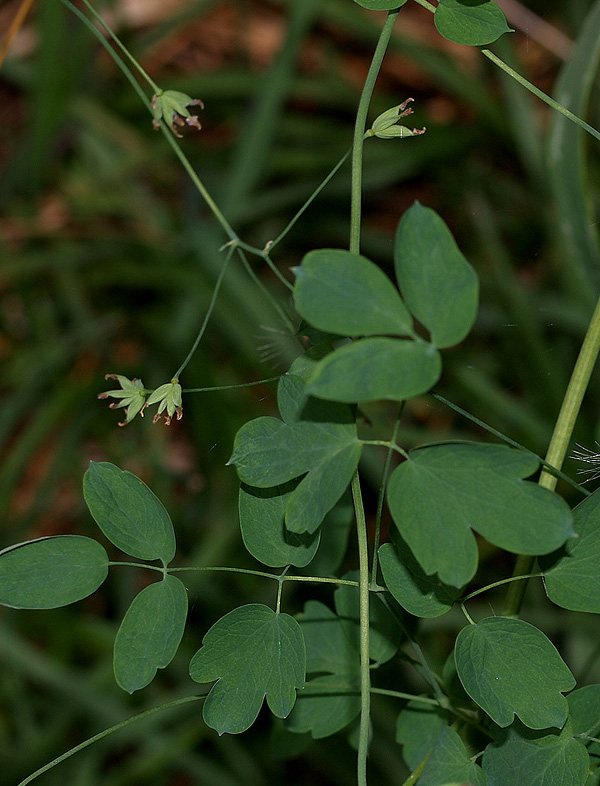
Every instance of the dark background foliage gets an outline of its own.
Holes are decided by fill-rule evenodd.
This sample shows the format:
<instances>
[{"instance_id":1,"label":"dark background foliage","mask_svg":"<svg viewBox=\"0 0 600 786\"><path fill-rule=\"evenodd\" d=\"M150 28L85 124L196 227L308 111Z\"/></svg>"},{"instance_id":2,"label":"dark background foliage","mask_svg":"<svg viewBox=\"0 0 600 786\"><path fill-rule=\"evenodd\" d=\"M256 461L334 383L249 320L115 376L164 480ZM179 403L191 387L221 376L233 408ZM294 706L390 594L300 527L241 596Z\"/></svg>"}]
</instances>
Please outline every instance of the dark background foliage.
<instances>
[{"instance_id":1,"label":"dark background foliage","mask_svg":"<svg viewBox=\"0 0 600 786\"><path fill-rule=\"evenodd\" d=\"M111 461L140 475L165 503L177 526L181 564L258 566L242 547L237 524L235 471L225 466L236 430L248 419L275 410L273 386L185 396L185 417L169 427L138 418L125 429L117 428L117 415L96 399L108 371L141 378L149 388L169 380L196 336L222 263L223 235L120 71L81 23L58 0L39 0L0 72L0 517L0 546L56 533L98 534L81 498L81 478L90 459ZM475 330L463 345L446 352L440 394L542 455L594 303L594 292L577 285L573 259L560 234L546 146L552 119L549 109L507 79L474 49L450 44L436 33L431 14L411 2L404 7L377 88L371 117L411 96L415 99L414 126L428 126L425 136L401 141L370 140L366 145L363 252L392 274L392 238L400 215L417 199L441 213L482 280L482 304ZM158 84L205 100L201 132L186 129L182 147L242 239L260 247L276 235L351 145L354 112L382 19L347 0L118 0L98 7ZM186 668L205 631L221 615L243 601L273 603L273 584L230 574L185 574L192 601L189 627L177 660L140 696L126 697L112 680L111 651L115 630L134 593L151 578L123 567L114 571L102 591L74 607L48 612L3 611L0 617L0 783L13 783L70 746L142 708L195 692ZM350 783L354 774L345 736L317 744L285 734L265 716L243 737L218 737L204 726L194 703L135 725L53 770L39 783L239 786ZM182 381L185 388L243 383L281 373L297 352L297 343L243 269L231 265L208 330ZM526 6L502 1L517 32L500 40L492 49L549 93L589 6L587 0L528 0ZM311 248L348 246L349 168L345 166L273 254L284 274ZM592 674L599 639L591 618L559 612L543 599L541 587L531 587L526 606L580 676ZM490 439L484 430L427 395L408 403L398 438L405 447L448 438ZM406 774L393 740L397 703L374 702L373 784L401 783ZM461 619L453 613L422 625L422 641L433 664L441 668ZM589 448L597 436L598 379L594 379L576 435ZM397 408L383 404L365 407L364 432L387 437ZM509 575L512 560L482 542L482 582ZM368 496L374 509L383 456L368 453L362 466ZM397 666L377 678L398 690L420 690L418 679ZM255 272L293 316L289 294L267 269L253 261ZM331 598L320 590L285 590L292 612L308 597ZM6 2L0 9L0 29L6 29L21 2ZM591 184L598 181L598 159L591 144L586 165ZM597 95L593 94L588 121L600 124ZM354 568L351 546L346 568Z\"/></svg>"}]
</instances>

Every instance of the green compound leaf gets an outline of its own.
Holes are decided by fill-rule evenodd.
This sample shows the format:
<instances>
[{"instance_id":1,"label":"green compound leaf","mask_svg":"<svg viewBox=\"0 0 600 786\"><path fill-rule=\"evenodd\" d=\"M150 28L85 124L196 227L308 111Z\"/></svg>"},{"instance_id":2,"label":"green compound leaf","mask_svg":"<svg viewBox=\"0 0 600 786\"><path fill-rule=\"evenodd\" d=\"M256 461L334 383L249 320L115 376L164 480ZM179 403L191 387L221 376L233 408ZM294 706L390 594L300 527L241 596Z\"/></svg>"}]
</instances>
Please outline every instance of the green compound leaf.
<instances>
[{"instance_id":1,"label":"green compound leaf","mask_svg":"<svg viewBox=\"0 0 600 786\"><path fill-rule=\"evenodd\" d=\"M145 687L152 681L158 669L166 667L172 660L179 646L185 627L188 603L185 587L178 578L168 575L163 580L153 583L141 591L134 599L125 615L115 639L113 663L115 678L120 687L130 693Z\"/></svg>"},{"instance_id":2,"label":"green compound leaf","mask_svg":"<svg viewBox=\"0 0 600 786\"><path fill-rule=\"evenodd\" d=\"M452 234L440 216L434 211L416 202L402 217L396 233L394 252L396 275L403 297L410 310L430 332L432 342L439 348L452 346L465 338L474 323L477 312L479 289L477 275L458 248Z\"/></svg>"},{"instance_id":3,"label":"green compound leaf","mask_svg":"<svg viewBox=\"0 0 600 786\"><path fill-rule=\"evenodd\" d=\"M353 0L359 5L365 8L373 10L390 10L398 8L404 5L409 0Z\"/></svg>"},{"instance_id":4,"label":"green compound leaf","mask_svg":"<svg viewBox=\"0 0 600 786\"><path fill-rule=\"evenodd\" d=\"M538 459L531 454L504 446L466 443L444 443L411 451L410 458L393 471L388 486L388 501L391 513L398 530L426 574L438 573L441 581L454 587L463 587L475 574L478 559L476 542L471 528L496 546L518 554L545 554L559 547L572 534L570 510L562 498L522 479L533 473L539 465Z\"/></svg>"},{"instance_id":5,"label":"green compound leaf","mask_svg":"<svg viewBox=\"0 0 600 786\"><path fill-rule=\"evenodd\" d=\"M83 488L84 498L92 516L104 534L117 548L134 557L146 560L161 560L165 566L174 558L176 548L174 529L169 515L156 495L136 476L107 462L92 462L84 477Z\"/></svg>"},{"instance_id":6,"label":"green compound leaf","mask_svg":"<svg viewBox=\"0 0 600 786\"><path fill-rule=\"evenodd\" d=\"M326 356L316 367L307 389L310 394L321 398L351 403L365 402L385 399L404 400L426 392L435 385L441 375L441 358L435 347L424 342L387 338L368 338L356 341Z\"/></svg>"},{"instance_id":7,"label":"green compound leaf","mask_svg":"<svg viewBox=\"0 0 600 786\"><path fill-rule=\"evenodd\" d=\"M536 732L526 728L516 721L511 728L499 731L495 742L486 747L482 761L483 769L487 776L489 786L583 786L588 782L589 768L589 757L585 747L580 740L573 738L573 732L569 721L562 732Z\"/></svg>"},{"instance_id":8,"label":"green compound leaf","mask_svg":"<svg viewBox=\"0 0 600 786\"><path fill-rule=\"evenodd\" d=\"M294 269L296 280L294 291L295 306L299 314L315 327L328 332L351 337L380 334L414 335L412 319L396 289L388 278L378 267L365 257L344 250L330 249L319 249L308 253L303 259L301 266Z\"/></svg>"},{"instance_id":9,"label":"green compound leaf","mask_svg":"<svg viewBox=\"0 0 600 786\"><path fill-rule=\"evenodd\" d=\"M234 609L214 624L204 637L202 647L193 657L190 664L190 676L197 682L204 683L217 680L204 703L203 714L205 722L219 733L240 733L248 729L255 720L266 697L269 708L277 717L284 718L290 713L296 699L296 690L304 686L306 656L303 636L298 622L290 615L275 612L262 604L251 604Z\"/></svg>"},{"instance_id":10,"label":"green compound leaf","mask_svg":"<svg viewBox=\"0 0 600 786\"><path fill-rule=\"evenodd\" d=\"M359 715L361 703L360 694L360 680L359 675L327 674L308 681L304 689L298 696L295 706L285 724L287 729L295 733L310 733L315 740L330 736L346 727Z\"/></svg>"},{"instance_id":11,"label":"green compound leaf","mask_svg":"<svg viewBox=\"0 0 600 786\"><path fill-rule=\"evenodd\" d=\"M369 644L369 651L370 657L376 665L380 665L390 660L398 652L403 640L403 634L397 622L390 612L382 602L374 593L370 593L370 602L369 625L370 629ZM347 638L358 653L360 644L360 607L359 588L347 585L341 585L334 591L334 602L339 621ZM358 570L350 573L344 574L343 578L358 581L359 575Z\"/></svg>"},{"instance_id":12,"label":"green compound leaf","mask_svg":"<svg viewBox=\"0 0 600 786\"><path fill-rule=\"evenodd\" d=\"M108 575L108 556L104 548L95 540L83 536L64 535L37 539L14 545L0 552L0 604L14 608L47 609L68 605L84 598L96 591Z\"/></svg>"},{"instance_id":13,"label":"green compound leaf","mask_svg":"<svg viewBox=\"0 0 600 786\"><path fill-rule=\"evenodd\" d=\"M462 629L458 635L455 647L456 666L461 681L467 693L501 727L510 726L516 714L527 727L538 730L553 727L562 728L568 715L568 702L562 694L575 686L575 679L550 640L538 629L522 620L497 617L491 617Z\"/></svg>"},{"instance_id":14,"label":"green compound leaf","mask_svg":"<svg viewBox=\"0 0 600 786\"><path fill-rule=\"evenodd\" d=\"M444 584L435 576L427 576L404 541L398 538L395 545L388 543L381 546L378 553L381 568L385 584L392 595L401 606L412 615L423 618L432 618L440 616L448 612L461 593L461 589Z\"/></svg>"},{"instance_id":15,"label":"green compound leaf","mask_svg":"<svg viewBox=\"0 0 600 786\"><path fill-rule=\"evenodd\" d=\"M503 11L491 0L439 0L439 4L434 13L434 22L439 33L447 39L459 44L473 46L483 46L491 43L507 32L514 32L507 24Z\"/></svg>"},{"instance_id":16,"label":"green compound leaf","mask_svg":"<svg viewBox=\"0 0 600 786\"><path fill-rule=\"evenodd\" d=\"M553 563L552 567L545 571L545 586L548 597L556 604L568 610L600 613L600 490L596 490L573 510L573 525L577 536L566 542L566 554ZM542 570L546 563L542 561Z\"/></svg>"},{"instance_id":17,"label":"green compound leaf","mask_svg":"<svg viewBox=\"0 0 600 786\"><path fill-rule=\"evenodd\" d=\"M286 483L307 473L291 494L286 505L286 526L289 531L300 533L315 531L346 490L358 463L362 447L357 437L354 413L350 407L309 398L301 413L303 420L286 423L271 417L262 417L249 422L238 431L229 463L235 465L240 479L251 487L268 488ZM288 416L298 416L291 399L283 408Z\"/></svg>"},{"instance_id":18,"label":"green compound leaf","mask_svg":"<svg viewBox=\"0 0 600 786\"><path fill-rule=\"evenodd\" d=\"M412 700L406 705L397 718L395 739L403 748L403 757L408 767L413 770L420 764L428 753L432 751L441 730L448 725L448 713L439 707Z\"/></svg>"},{"instance_id":19,"label":"green compound leaf","mask_svg":"<svg viewBox=\"0 0 600 786\"><path fill-rule=\"evenodd\" d=\"M270 567L283 567L287 565L306 566L313 558L319 545L320 533L307 534L290 532L285 525L285 511L291 495L298 484L292 482L282 486L278 486L267 489L257 488L242 484L239 493L239 508L240 526L245 547L257 560Z\"/></svg>"},{"instance_id":20,"label":"green compound leaf","mask_svg":"<svg viewBox=\"0 0 600 786\"><path fill-rule=\"evenodd\" d=\"M418 781L419 786L447 786L451 784L469 784L469 786L489 786L484 773L478 765L472 762L463 742L455 730L448 726L443 726L437 738L433 750Z\"/></svg>"}]
</instances>

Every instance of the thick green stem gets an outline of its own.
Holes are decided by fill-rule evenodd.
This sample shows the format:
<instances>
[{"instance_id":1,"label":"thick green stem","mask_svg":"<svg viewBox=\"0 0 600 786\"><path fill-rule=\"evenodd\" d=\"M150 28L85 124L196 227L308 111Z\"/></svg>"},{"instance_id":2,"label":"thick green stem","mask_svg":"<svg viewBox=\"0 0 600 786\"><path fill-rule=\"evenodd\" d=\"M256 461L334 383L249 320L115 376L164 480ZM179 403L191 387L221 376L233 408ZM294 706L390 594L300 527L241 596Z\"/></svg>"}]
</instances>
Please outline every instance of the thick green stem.
<instances>
[{"instance_id":1,"label":"thick green stem","mask_svg":"<svg viewBox=\"0 0 600 786\"><path fill-rule=\"evenodd\" d=\"M370 691L369 632L369 566L367 529L358 470L354 475L352 481L352 492L356 518L359 560L360 655L361 687L361 707L358 758L358 786L367 786L367 764L370 717Z\"/></svg>"},{"instance_id":2,"label":"thick green stem","mask_svg":"<svg viewBox=\"0 0 600 786\"><path fill-rule=\"evenodd\" d=\"M357 778L358 786L367 786L367 765L370 719L369 609L369 562L367 530L358 472L356 472L352 481L352 489L356 519L359 557L360 633L361 707L357 770ZM388 13L379 38L363 88L356 114L352 153L350 251L357 254L360 250L362 175L363 144L369 107L375 84L400 9Z\"/></svg>"},{"instance_id":3,"label":"thick green stem","mask_svg":"<svg viewBox=\"0 0 600 786\"><path fill-rule=\"evenodd\" d=\"M600 300L599 298L587 331L568 386L555 426L546 457L546 462L559 470L562 467L582 401L600 350ZM519 614L528 581L524 580L510 585L507 595L503 615L515 617ZM535 558L527 555L519 555L512 576L523 576L532 572ZM558 479L543 467L539 481L541 487L554 491Z\"/></svg>"},{"instance_id":4,"label":"thick green stem","mask_svg":"<svg viewBox=\"0 0 600 786\"><path fill-rule=\"evenodd\" d=\"M357 773L358 786L367 786L367 765L370 718L370 675L369 652L369 562L367 530L358 472L356 472L352 481L352 489L356 518L359 556L360 632L361 705ZM369 107L375 84L393 29L399 11L389 12L383 26L364 85L358 106L355 124L352 153L350 252L359 254L360 248L362 172L363 144Z\"/></svg>"},{"instance_id":5,"label":"thick green stem","mask_svg":"<svg viewBox=\"0 0 600 786\"><path fill-rule=\"evenodd\" d=\"M358 106L355 123L352 153L351 210L350 251L359 254L360 248L362 172L363 145L368 111L375 84L393 29L399 10L389 12L381 32L365 82Z\"/></svg>"}]
</instances>

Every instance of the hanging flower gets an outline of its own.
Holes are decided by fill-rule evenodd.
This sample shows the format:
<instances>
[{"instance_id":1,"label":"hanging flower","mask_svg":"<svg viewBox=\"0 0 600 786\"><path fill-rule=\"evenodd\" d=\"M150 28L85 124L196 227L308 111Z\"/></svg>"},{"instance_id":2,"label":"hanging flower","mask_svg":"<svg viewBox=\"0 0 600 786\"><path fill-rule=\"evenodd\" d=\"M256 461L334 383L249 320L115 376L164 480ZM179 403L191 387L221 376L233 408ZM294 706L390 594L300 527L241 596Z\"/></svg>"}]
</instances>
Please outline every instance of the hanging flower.
<instances>
[{"instance_id":1,"label":"hanging flower","mask_svg":"<svg viewBox=\"0 0 600 786\"><path fill-rule=\"evenodd\" d=\"M379 115L373 123L371 128L365 133L365 137L374 136L381 138L409 137L425 133L426 128L420 129L413 128L412 130L405 126L397 124L400 119L413 113L412 108L406 106L415 99L409 98L401 104L390 109Z\"/></svg>"},{"instance_id":2,"label":"hanging flower","mask_svg":"<svg viewBox=\"0 0 600 786\"><path fill-rule=\"evenodd\" d=\"M139 412L143 415L142 411L145 405L145 397L150 391L145 389L141 380L137 379L131 380L124 376L115 374L106 374L105 379L113 379L119 382L121 389L108 391L98 394L99 399L113 398L120 399L119 403L113 402L109 405L111 409L126 407L126 419L117 425L123 426L129 423Z\"/></svg>"},{"instance_id":3,"label":"hanging flower","mask_svg":"<svg viewBox=\"0 0 600 786\"><path fill-rule=\"evenodd\" d=\"M177 420L181 419L183 415L182 404L182 389L177 380L175 379L169 383L162 385L151 393L143 408L158 403L158 410L153 419L153 423L157 423L163 413L166 409L165 424L170 425L172 417L176 416Z\"/></svg>"},{"instance_id":4,"label":"hanging flower","mask_svg":"<svg viewBox=\"0 0 600 786\"><path fill-rule=\"evenodd\" d=\"M153 96L151 104L154 116L153 127L158 130L163 119L177 137L182 137L177 127L188 125L200 130L201 125L196 115L191 115L187 107L192 106L199 106L203 109L205 104L199 99L193 99L188 95L182 92L172 90L160 91Z\"/></svg>"}]
</instances>

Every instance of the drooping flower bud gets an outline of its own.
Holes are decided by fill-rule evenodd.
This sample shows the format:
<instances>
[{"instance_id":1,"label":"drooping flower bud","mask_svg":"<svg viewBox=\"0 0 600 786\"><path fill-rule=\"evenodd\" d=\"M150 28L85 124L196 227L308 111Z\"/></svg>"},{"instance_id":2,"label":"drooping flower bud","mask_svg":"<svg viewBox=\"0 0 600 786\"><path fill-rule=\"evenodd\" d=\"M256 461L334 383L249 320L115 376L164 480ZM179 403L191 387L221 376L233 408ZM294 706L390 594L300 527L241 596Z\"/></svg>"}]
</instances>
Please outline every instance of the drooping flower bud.
<instances>
[{"instance_id":1,"label":"drooping flower bud","mask_svg":"<svg viewBox=\"0 0 600 786\"><path fill-rule=\"evenodd\" d=\"M411 129L402 125L398 125L398 120L413 113L412 107L407 108L408 103L412 102L415 99L409 98L403 103L388 110L379 115L373 123L371 128L365 133L365 137L372 136L376 136L380 138L400 138L414 136L424 134L426 129Z\"/></svg>"}]
</instances>

